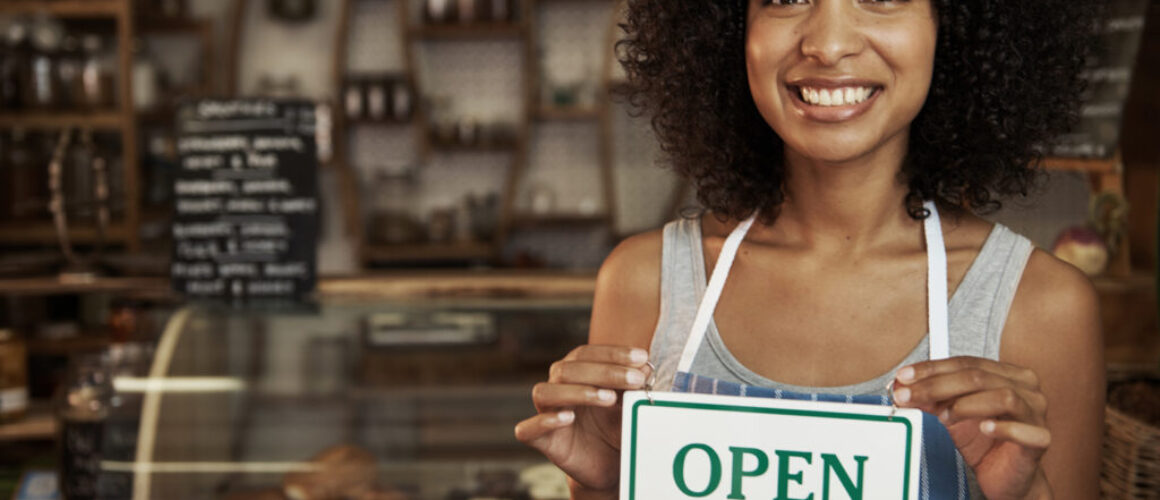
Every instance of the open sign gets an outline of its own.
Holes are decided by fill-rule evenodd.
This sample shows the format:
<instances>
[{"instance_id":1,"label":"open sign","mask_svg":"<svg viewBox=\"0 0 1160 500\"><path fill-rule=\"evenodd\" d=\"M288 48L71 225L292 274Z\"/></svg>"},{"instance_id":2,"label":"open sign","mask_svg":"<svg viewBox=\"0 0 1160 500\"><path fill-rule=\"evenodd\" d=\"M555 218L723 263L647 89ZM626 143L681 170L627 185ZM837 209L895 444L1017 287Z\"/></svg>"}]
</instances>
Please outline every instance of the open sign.
<instances>
[{"instance_id":1,"label":"open sign","mask_svg":"<svg viewBox=\"0 0 1160 500\"><path fill-rule=\"evenodd\" d=\"M653 393L651 401L642 390L624 393L622 437L620 498L629 500L678 499L684 498L786 500L917 499L923 415L917 410L896 410L882 406L681 393Z\"/></svg>"}]
</instances>

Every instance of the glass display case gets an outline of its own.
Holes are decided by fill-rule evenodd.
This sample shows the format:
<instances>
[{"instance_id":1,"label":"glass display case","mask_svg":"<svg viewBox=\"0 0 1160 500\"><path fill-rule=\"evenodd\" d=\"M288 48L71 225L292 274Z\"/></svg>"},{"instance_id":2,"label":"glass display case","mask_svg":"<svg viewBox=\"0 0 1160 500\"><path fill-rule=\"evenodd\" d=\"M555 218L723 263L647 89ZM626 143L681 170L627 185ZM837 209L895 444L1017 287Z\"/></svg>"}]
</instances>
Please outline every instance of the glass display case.
<instances>
[{"instance_id":1,"label":"glass display case","mask_svg":"<svg viewBox=\"0 0 1160 500\"><path fill-rule=\"evenodd\" d=\"M591 299L478 298L406 300L328 300L304 310L260 312L201 306L176 310L159 340L147 373L124 373L111 377L117 402L104 417L100 481L109 496L125 498L324 499L380 499L567 498L563 475L513 437L514 424L534 413L530 395L533 384L545 379L549 365L586 339Z\"/></svg>"}]
</instances>

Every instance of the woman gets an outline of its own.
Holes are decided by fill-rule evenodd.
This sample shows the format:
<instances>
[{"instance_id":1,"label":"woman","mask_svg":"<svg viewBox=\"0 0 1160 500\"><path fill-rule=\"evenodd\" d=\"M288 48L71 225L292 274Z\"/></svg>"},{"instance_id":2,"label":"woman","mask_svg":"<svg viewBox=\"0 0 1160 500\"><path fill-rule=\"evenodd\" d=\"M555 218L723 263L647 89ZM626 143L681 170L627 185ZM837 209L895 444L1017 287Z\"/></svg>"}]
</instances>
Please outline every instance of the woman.
<instances>
[{"instance_id":1,"label":"woman","mask_svg":"<svg viewBox=\"0 0 1160 500\"><path fill-rule=\"evenodd\" d=\"M1097 498L1104 381L1096 296L1085 276L1007 230L972 214L999 206L997 197L1026 194L1033 182L1040 148L1075 121L1089 15L1083 2L907 0L740 0L716 2L630 0L621 58L673 167L696 184L700 201L712 213L627 239L609 256L599 272L589 342L552 366L548 382L537 385L532 394L539 413L516 426L516 437L539 450L569 475L574 498L616 498L619 469L619 390L641 389L656 365L657 387L695 391L691 378L775 390L778 394L894 404L926 411L924 498ZM715 309L704 282L714 268L728 276ZM936 336L933 306L949 298L949 330ZM713 314L705 332L691 327L698 308ZM938 244L945 244L946 278L928 257L941 255ZM742 242L734 254L723 243L732 233ZM693 360L689 367L675 365L684 354ZM937 343L949 352L932 356Z\"/></svg>"}]
</instances>

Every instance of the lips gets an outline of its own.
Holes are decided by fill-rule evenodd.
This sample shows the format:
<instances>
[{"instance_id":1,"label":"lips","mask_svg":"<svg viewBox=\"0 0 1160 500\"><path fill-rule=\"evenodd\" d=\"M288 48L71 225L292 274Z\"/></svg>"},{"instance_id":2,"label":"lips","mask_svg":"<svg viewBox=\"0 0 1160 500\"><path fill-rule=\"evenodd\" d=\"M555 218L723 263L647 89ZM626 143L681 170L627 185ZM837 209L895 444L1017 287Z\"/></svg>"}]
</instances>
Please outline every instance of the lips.
<instances>
[{"instance_id":1,"label":"lips","mask_svg":"<svg viewBox=\"0 0 1160 500\"><path fill-rule=\"evenodd\" d=\"M868 81L847 79L839 80L801 79L792 82L785 87L800 115L808 119L831 123L853 119L865 113L873 104L884 89L882 85Z\"/></svg>"}]
</instances>

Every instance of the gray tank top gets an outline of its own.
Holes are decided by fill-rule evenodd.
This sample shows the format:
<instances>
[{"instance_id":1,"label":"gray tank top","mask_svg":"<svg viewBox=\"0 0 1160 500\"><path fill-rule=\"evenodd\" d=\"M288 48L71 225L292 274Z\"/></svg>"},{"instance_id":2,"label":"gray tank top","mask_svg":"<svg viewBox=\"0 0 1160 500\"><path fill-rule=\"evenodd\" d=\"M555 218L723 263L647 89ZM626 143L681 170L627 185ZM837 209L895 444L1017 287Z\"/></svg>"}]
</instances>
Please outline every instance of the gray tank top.
<instances>
[{"instance_id":1,"label":"gray tank top","mask_svg":"<svg viewBox=\"0 0 1160 500\"><path fill-rule=\"evenodd\" d=\"M1001 335L1009 309L1024 269L1034 247L1028 239L997 223L948 303L950 355L998 359ZM682 352L707 283L701 237L700 217L679 219L665 225L663 236L660 313L650 348L651 362L658 368L654 387L670 387ZM764 377L743 366L726 347L714 321L710 320L707 333L689 371L699 375L738 383L796 392L853 395L886 395L888 383L900 367L928 359L929 341L927 336L894 368L870 380L848 386L810 387L785 384Z\"/></svg>"}]
</instances>

